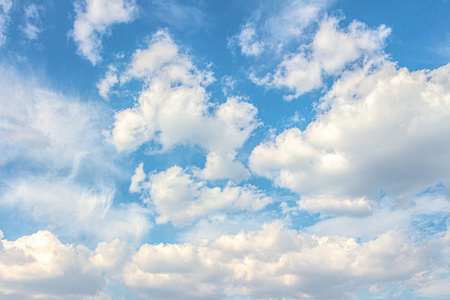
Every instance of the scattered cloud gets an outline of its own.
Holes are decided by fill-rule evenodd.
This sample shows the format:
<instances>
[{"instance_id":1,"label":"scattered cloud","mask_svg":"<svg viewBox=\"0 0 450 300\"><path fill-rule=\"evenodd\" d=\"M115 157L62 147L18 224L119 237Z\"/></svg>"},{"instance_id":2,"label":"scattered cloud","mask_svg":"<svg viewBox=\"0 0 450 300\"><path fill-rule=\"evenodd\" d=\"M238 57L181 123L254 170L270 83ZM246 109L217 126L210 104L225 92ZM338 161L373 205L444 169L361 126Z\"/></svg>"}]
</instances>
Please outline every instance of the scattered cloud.
<instances>
[{"instance_id":1,"label":"scattered cloud","mask_svg":"<svg viewBox=\"0 0 450 300\"><path fill-rule=\"evenodd\" d=\"M382 25L375 29L370 29L364 24L354 20L345 31L339 28L339 19L332 17L325 17L320 23L319 28L310 44L306 45L301 45L296 53L288 54L284 56L283 60L277 67L274 74L268 74L262 78L258 78L252 75L253 81L257 84L275 88L285 88L293 93L284 97L287 101L297 98L303 94L321 87L326 76L336 76L342 73L345 67L353 63L374 64L385 57L383 50L385 38L390 34L390 29Z\"/></svg>"},{"instance_id":2,"label":"scattered cloud","mask_svg":"<svg viewBox=\"0 0 450 300\"><path fill-rule=\"evenodd\" d=\"M110 33L110 27L115 24L122 23L127 23L133 20L137 14L137 7L134 0L76 0L75 7L76 17L71 35L77 44L79 53L86 58L95 66L101 59L100 53L102 48L101 42L102 36Z\"/></svg>"}]
</instances>

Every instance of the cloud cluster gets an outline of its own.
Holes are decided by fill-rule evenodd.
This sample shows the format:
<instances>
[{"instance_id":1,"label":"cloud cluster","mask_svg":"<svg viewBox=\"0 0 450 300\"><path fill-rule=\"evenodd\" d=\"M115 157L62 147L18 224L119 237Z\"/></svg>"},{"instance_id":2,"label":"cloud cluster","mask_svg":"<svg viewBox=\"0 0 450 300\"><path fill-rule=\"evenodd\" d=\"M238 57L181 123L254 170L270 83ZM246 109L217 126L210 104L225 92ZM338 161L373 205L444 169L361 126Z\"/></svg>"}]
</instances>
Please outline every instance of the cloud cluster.
<instances>
[{"instance_id":1,"label":"cloud cluster","mask_svg":"<svg viewBox=\"0 0 450 300\"><path fill-rule=\"evenodd\" d=\"M268 74L263 78L253 78L253 81L258 84L276 88L286 88L293 93L284 97L288 100L296 99L303 94L321 87L325 76L334 76L338 75L350 64L355 62L367 64L376 62L384 57L383 49L385 40L391 30L382 25L375 29L370 29L363 23L354 20L345 31L339 28L339 19L332 17L325 17L320 23L319 28L310 44L300 46L297 52L285 55L282 62L278 66L273 74Z\"/></svg>"},{"instance_id":2,"label":"cloud cluster","mask_svg":"<svg viewBox=\"0 0 450 300\"><path fill-rule=\"evenodd\" d=\"M68 298L72 297L80 299L85 295L95 295L103 288L105 281L101 274L100 269L89 261L90 250L81 245L77 246L62 244L55 235L48 231L39 231L31 235L22 237L14 241L4 240L2 232L0 231L0 283L0 295L9 300L8 296L16 299L41 298Z\"/></svg>"},{"instance_id":3,"label":"cloud cluster","mask_svg":"<svg viewBox=\"0 0 450 300\"><path fill-rule=\"evenodd\" d=\"M79 54L87 58L95 66L101 59L100 53L101 49L101 40L103 35L108 34L111 26L118 23L126 23L131 21L137 16L137 7L134 0L78 0L75 4L76 19L71 33L74 40L77 43Z\"/></svg>"},{"instance_id":4,"label":"cloud cluster","mask_svg":"<svg viewBox=\"0 0 450 300\"><path fill-rule=\"evenodd\" d=\"M143 173L142 164L136 169L136 172L132 179L130 191L137 191L144 190L145 194L148 194L149 199L143 200L154 206L157 214L156 223L166 223L170 221L177 226L189 225L201 217L205 217L215 213L229 213L243 210L258 211L262 209L273 200L251 185L237 186L229 182L224 188L217 187L211 188L207 186L205 181L196 180L177 165L162 172L151 175L148 182L145 182L145 174Z\"/></svg>"},{"instance_id":5,"label":"cloud cluster","mask_svg":"<svg viewBox=\"0 0 450 300\"><path fill-rule=\"evenodd\" d=\"M389 231L381 234L375 239L359 244L355 239L336 236L317 236L286 229L280 223L276 222L264 226L261 230L221 236L211 241L204 240L201 244L163 244L153 245L145 244L130 257L120 272L121 280L141 297L155 297L159 299L218 299L234 296L245 296L252 299L350 298L357 292L370 286L374 294L390 292L384 288L393 284L407 285L411 288L433 289L429 282L430 277L446 275L440 271L441 264L448 265L449 233L425 242L415 242L399 231ZM327 288L323 289L323 282L327 282Z\"/></svg>"},{"instance_id":6,"label":"cloud cluster","mask_svg":"<svg viewBox=\"0 0 450 300\"><path fill-rule=\"evenodd\" d=\"M297 128L292 128L284 131L273 140L263 143L254 149L249 159L249 165L254 173L272 179L279 186L286 187L304 196L305 201L299 202L302 208L314 211L333 211L337 213L365 214L370 212L368 205L370 200L377 200L382 192L401 201L439 182L448 185L450 179L447 172L450 160L448 149L450 141L449 131L450 109L450 64L434 70L409 72L405 69L398 69L395 64L386 61L377 68L361 69L345 72L342 77L324 97L317 107L323 110L311 124L303 131Z\"/></svg>"},{"instance_id":7,"label":"cloud cluster","mask_svg":"<svg viewBox=\"0 0 450 300\"><path fill-rule=\"evenodd\" d=\"M200 70L194 66L189 56L183 54L166 31L159 31L154 36L147 49L139 50L134 54L129 68L121 77L121 81L127 81L133 78L144 80L147 86L141 94L138 101L134 107L118 112L115 116L114 128L111 132L110 141L118 151L134 151L147 142L153 142L161 146L161 151L168 151L176 145L197 145L208 151L205 169L199 170L197 175L205 179L222 179L229 178L240 181L249 177L249 172L239 161L235 160L236 150L241 147L258 125L256 107L236 97L229 97L226 102L219 105L209 101L209 96L204 88L214 80L210 72Z\"/></svg>"}]
</instances>

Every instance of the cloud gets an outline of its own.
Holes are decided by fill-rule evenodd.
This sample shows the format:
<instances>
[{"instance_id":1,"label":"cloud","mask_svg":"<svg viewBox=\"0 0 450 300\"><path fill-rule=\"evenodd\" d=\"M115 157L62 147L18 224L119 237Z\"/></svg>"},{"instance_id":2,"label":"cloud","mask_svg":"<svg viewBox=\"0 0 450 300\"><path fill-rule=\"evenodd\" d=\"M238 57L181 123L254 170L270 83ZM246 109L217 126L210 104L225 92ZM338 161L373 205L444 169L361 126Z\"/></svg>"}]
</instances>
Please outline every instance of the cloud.
<instances>
[{"instance_id":1,"label":"cloud","mask_svg":"<svg viewBox=\"0 0 450 300\"><path fill-rule=\"evenodd\" d=\"M286 187L308 199L302 205L307 209L327 211L345 209L349 209L349 204L367 211L367 203L378 199L381 191L403 203L410 197L439 182L448 185L450 179L446 171L449 167L450 158L447 151L450 139L448 131L450 116L449 104L450 98L449 80L450 64L434 70L410 72L405 69L398 69L395 64L386 61L375 69L361 69L345 72L318 105L319 113L314 121L303 131L297 128L287 129L273 140L262 143L254 149L249 159L249 166L255 174L271 179L279 186ZM336 199L342 201L339 209L334 209Z\"/></svg>"},{"instance_id":2,"label":"cloud","mask_svg":"<svg viewBox=\"0 0 450 300\"><path fill-rule=\"evenodd\" d=\"M416 279L421 274L437 274L440 263L448 263L445 244L448 238L448 234L423 243L413 241L399 231L389 231L381 234L375 239L360 243L353 239L336 236L317 236L286 229L280 223L276 222L265 226L259 231L242 232L235 235L223 235L211 241L204 240L200 245L185 244L175 244L143 245L126 265L122 274L124 283L142 297L155 297L159 299L217 299L232 295L255 299L268 298L272 299L329 298L351 298L355 293L371 286L396 285L405 284L415 289L420 286ZM327 288L323 289L323 282L327 282ZM428 284L426 280L420 284ZM170 286L170 292L165 291Z\"/></svg>"},{"instance_id":3,"label":"cloud","mask_svg":"<svg viewBox=\"0 0 450 300\"><path fill-rule=\"evenodd\" d=\"M110 65L109 68L108 72L106 73L104 78L103 78L98 82L96 86L97 86L99 93L99 94L103 99L107 100L109 96L111 88L119 82L119 79L117 75L117 70L114 66Z\"/></svg>"},{"instance_id":4,"label":"cloud","mask_svg":"<svg viewBox=\"0 0 450 300\"><path fill-rule=\"evenodd\" d=\"M204 14L204 12L196 6L201 6L202 4L198 2L190 2L196 5L189 5L189 3L182 3L178 1L170 0L155 0L151 2L154 6L150 15L154 18L156 18L161 22L168 25L170 28L174 28L180 30L189 30L198 29L204 24L208 22L208 16Z\"/></svg>"},{"instance_id":5,"label":"cloud","mask_svg":"<svg viewBox=\"0 0 450 300\"><path fill-rule=\"evenodd\" d=\"M115 24L122 23L127 23L133 20L137 14L137 7L134 0L78 0L75 4L76 17L71 35L78 46L78 50L79 54L85 57L95 66L101 59L100 53L102 48L101 43L102 36L109 33L110 27Z\"/></svg>"},{"instance_id":6,"label":"cloud","mask_svg":"<svg viewBox=\"0 0 450 300\"><path fill-rule=\"evenodd\" d=\"M9 23L9 13L12 7L12 0L0 0L0 47L4 44L6 40L6 36L5 36L8 23Z\"/></svg>"},{"instance_id":7,"label":"cloud","mask_svg":"<svg viewBox=\"0 0 450 300\"><path fill-rule=\"evenodd\" d=\"M135 170L135 172L131 179L131 183L129 189L130 192L135 193L140 192L142 189L142 184L144 181L146 177L146 175L143 169L143 163L140 163L138 167Z\"/></svg>"},{"instance_id":8,"label":"cloud","mask_svg":"<svg viewBox=\"0 0 450 300\"><path fill-rule=\"evenodd\" d=\"M217 187L209 188L204 181L195 180L192 176L188 174L178 166L174 166L162 172L151 175L148 183L142 184L144 190L146 190L150 198L144 201L154 206L157 214L156 222L160 224L170 222L177 226L184 226L192 223L202 217L219 213L228 212L234 212L243 210L258 211L264 208L268 204L273 200L251 185L239 186L229 183L223 188Z\"/></svg>"},{"instance_id":9,"label":"cloud","mask_svg":"<svg viewBox=\"0 0 450 300\"><path fill-rule=\"evenodd\" d=\"M215 80L210 72L200 70L194 66L189 56L182 53L167 32L159 31L154 36L147 49L137 50L128 69L121 77L121 82L126 82L134 78L144 80L146 86L135 106L116 113L114 127L111 132L110 141L118 151L134 151L144 144L150 142L154 142L161 147L160 151L167 152L176 145L197 145L208 151L206 169L199 171L198 176L207 179L225 179L229 178L239 181L248 178L249 172L239 161L235 160L236 150L241 147L259 124L256 118L257 110L255 106L236 97L229 97L226 102L219 105L209 101L209 96L204 88Z\"/></svg>"},{"instance_id":10,"label":"cloud","mask_svg":"<svg viewBox=\"0 0 450 300\"><path fill-rule=\"evenodd\" d=\"M76 237L83 235L110 240L119 237L125 240L138 240L148 229L150 225L146 217L147 210L137 204L133 204L118 206L113 204L115 190L113 178L118 172L114 162L114 149L103 141L102 128L109 122L104 107L71 97L44 87L32 78L24 78L6 69L0 73L0 88L2 92L0 96L0 140L5 141L0 144L0 165L5 175L0 180L0 206L3 211L14 210L22 213L25 217L49 228L57 228L59 234Z\"/></svg>"},{"instance_id":11,"label":"cloud","mask_svg":"<svg viewBox=\"0 0 450 300\"><path fill-rule=\"evenodd\" d=\"M55 235L48 231L40 231L28 236L24 236L14 241L10 241L3 239L0 242L0 295L13 296L17 298L28 298L43 297L70 298L78 295L80 300L83 295L94 296L103 288L105 282L101 275L100 269L96 268L89 260L90 252L86 247L62 244Z\"/></svg>"},{"instance_id":12,"label":"cloud","mask_svg":"<svg viewBox=\"0 0 450 300\"><path fill-rule=\"evenodd\" d=\"M322 14L324 9L330 1L293 1L287 0L275 4L270 2L263 3L260 7L246 23L240 27L240 31L229 39L229 47L232 48L236 46L240 47L242 55L258 57L265 51L278 53L294 41L301 39L305 29L319 19Z\"/></svg>"},{"instance_id":13,"label":"cloud","mask_svg":"<svg viewBox=\"0 0 450 300\"><path fill-rule=\"evenodd\" d=\"M290 54L284 56L283 60L277 67L274 74L268 74L263 78L259 78L253 77L253 81L258 84L274 88L286 88L293 93L284 97L288 100L296 99L303 94L321 87L326 76L338 76L349 64L357 62L367 64L376 62L384 57L383 49L385 40L391 30L382 25L375 29L370 29L363 23L354 20L345 31L339 28L339 19L332 17L325 17L320 23L319 28L310 44L300 46L297 52Z\"/></svg>"},{"instance_id":14,"label":"cloud","mask_svg":"<svg viewBox=\"0 0 450 300\"><path fill-rule=\"evenodd\" d=\"M44 8L33 3L24 8L25 26L21 28L26 37L30 40L34 40L38 38L38 36L41 31L42 23L40 19L40 12Z\"/></svg>"},{"instance_id":15,"label":"cloud","mask_svg":"<svg viewBox=\"0 0 450 300\"><path fill-rule=\"evenodd\" d=\"M21 76L5 67L0 73L0 88L2 92L0 96L0 138L6 142L0 144L0 165L19 161L23 163L32 161L43 169L64 169L68 172L73 171L72 177L76 175L83 160L91 163L82 166L91 166L93 174L100 170L113 170L112 162L104 157L111 156L111 152L103 142L102 128L108 121L107 108L91 102L82 102L79 98L69 96L46 87L31 76L26 77Z\"/></svg>"},{"instance_id":16,"label":"cloud","mask_svg":"<svg viewBox=\"0 0 450 300\"><path fill-rule=\"evenodd\" d=\"M229 40L229 47L233 47L233 44L237 44L241 49L241 54L248 56L259 56L264 50L264 46L262 42L258 41L258 37L256 32L254 23L249 22L242 26L240 32Z\"/></svg>"},{"instance_id":17,"label":"cloud","mask_svg":"<svg viewBox=\"0 0 450 300\"><path fill-rule=\"evenodd\" d=\"M257 230L219 236L211 240L204 239L196 244L187 243L177 244L143 244L136 252L130 244L116 239L108 243L102 242L92 251L81 245L64 245L50 231L40 231L12 242L4 239L0 243L0 295L14 295L22 297L46 297L79 299L75 295L85 295L94 299L108 299L101 291L105 281L123 284L127 291L144 298L173 299L218 299L234 296L252 299L269 298L273 299L328 298L350 298L360 291L368 290L375 296L384 294L386 286L407 287L415 294L425 297L446 296L442 288L448 276L449 231L421 240L397 230L390 230L364 242L359 242L353 238L331 235L319 236L285 228L280 222L272 222ZM323 289L323 282L327 282L327 288Z\"/></svg>"},{"instance_id":18,"label":"cloud","mask_svg":"<svg viewBox=\"0 0 450 300\"><path fill-rule=\"evenodd\" d=\"M56 176L42 175L38 177L26 177L14 180L4 180L3 183L6 187L0 197L0 205L5 209L12 209L23 213L25 217L54 230L58 230L62 235L72 237L87 236L102 240L109 241L119 237L123 240L138 241L149 231L150 224L147 218L148 211L138 204L134 203L113 206L114 190L106 186L89 187L78 184L69 178L63 178Z\"/></svg>"}]
</instances>

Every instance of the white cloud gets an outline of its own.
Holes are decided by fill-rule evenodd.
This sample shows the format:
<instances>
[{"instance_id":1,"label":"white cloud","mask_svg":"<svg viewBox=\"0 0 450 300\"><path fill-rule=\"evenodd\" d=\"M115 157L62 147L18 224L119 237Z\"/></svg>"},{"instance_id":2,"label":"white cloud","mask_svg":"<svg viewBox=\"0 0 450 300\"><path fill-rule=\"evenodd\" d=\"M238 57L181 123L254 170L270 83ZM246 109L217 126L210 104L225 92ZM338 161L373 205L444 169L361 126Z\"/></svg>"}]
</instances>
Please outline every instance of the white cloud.
<instances>
[{"instance_id":1,"label":"white cloud","mask_svg":"<svg viewBox=\"0 0 450 300\"><path fill-rule=\"evenodd\" d=\"M142 184L144 181L146 177L146 175L143 169L143 163L140 163L138 167L135 170L135 172L131 179L131 183L129 189L129 191L133 193L140 192L142 189Z\"/></svg>"},{"instance_id":2,"label":"white cloud","mask_svg":"<svg viewBox=\"0 0 450 300\"><path fill-rule=\"evenodd\" d=\"M4 67L0 73L0 88L2 92L0 96L0 138L4 141L0 146L0 165L18 160L33 160L44 168L65 169L69 172L73 171L72 176L76 176L81 162L90 161L84 167L90 166L93 173L106 169L113 170L112 162L108 161L112 152L103 142L102 128L107 122L107 111L103 106L88 102L83 102L76 98L68 96L45 87L32 77L22 77Z\"/></svg>"},{"instance_id":3,"label":"white cloud","mask_svg":"<svg viewBox=\"0 0 450 300\"><path fill-rule=\"evenodd\" d=\"M449 152L444 150L449 148L450 92L449 83L450 65L444 66L435 70L410 72L405 69L398 69L393 63L385 62L376 69L361 69L344 73L342 77L324 97L317 107L322 110L311 124L303 131L297 128L292 128L283 132L274 140L261 144L253 150L249 160L250 169L257 174L273 180L277 185L291 189L309 199L303 205L307 208L316 208L328 206L329 210L335 206L334 199L346 200L339 209L348 208L350 203L365 209L366 205L361 199L369 202L378 199L380 192L384 191L388 196L396 198L401 203L415 194L439 182L448 185L450 180L447 171L450 161ZM329 206L322 199L333 199ZM316 205L312 204L316 198Z\"/></svg>"},{"instance_id":4,"label":"white cloud","mask_svg":"<svg viewBox=\"0 0 450 300\"><path fill-rule=\"evenodd\" d=\"M76 237L82 235L108 241L118 238L124 240L139 241L151 226L146 215L148 211L139 205L134 203L118 206L113 206L114 190L104 186L98 186L94 188L78 184L69 178L61 178L57 176L44 175L40 177L29 177L13 180L3 180L7 187L1 195L0 204L3 208L8 209L12 208L23 213L25 218L30 218L40 224L45 224L47 228L52 228L65 236Z\"/></svg>"},{"instance_id":5,"label":"white cloud","mask_svg":"<svg viewBox=\"0 0 450 300\"><path fill-rule=\"evenodd\" d=\"M202 217L219 213L228 212L234 212L244 210L257 211L262 209L271 202L271 198L266 196L260 191L253 186L249 185L243 186L235 186L230 183L223 188L217 187L210 188L206 186L206 182L196 180L179 167L175 166L165 171L151 175L148 183L143 185L145 190L146 188L151 199L143 200L155 206L155 210L159 216L155 219L157 223L164 223L171 222L177 226L182 226L190 224Z\"/></svg>"},{"instance_id":6,"label":"white cloud","mask_svg":"<svg viewBox=\"0 0 450 300\"><path fill-rule=\"evenodd\" d=\"M21 28L26 37L31 40L34 40L38 38L38 36L42 29L41 28L40 11L44 8L41 6L39 6L33 3L24 8L25 26Z\"/></svg>"},{"instance_id":7,"label":"white cloud","mask_svg":"<svg viewBox=\"0 0 450 300\"><path fill-rule=\"evenodd\" d=\"M101 40L103 35L108 34L111 26L118 23L126 23L131 21L137 16L137 7L134 0L78 0L75 4L76 17L73 29L71 33L74 40L77 44L80 55L84 56L95 66L101 59L100 53L101 49Z\"/></svg>"},{"instance_id":8,"label":"white cloud","mask_svg":"<svg viewBox=\"0 0 450 300\"><path fill-rule=\"evenodd\" d=\"M119 79L117 75L117 70L114 66L110 65L109 68L108 72L106 73L104 78L103 78L98 82L96 86L97 86L99 93L99 94L103 99L107 100L109 95L112 87L119 82Z\"/></svg>"},{"instance_id":9,"label":"white cloud","mask_svg":"<svg viewBox=\"0 0 450 300\"><path fill-rule=\"evenodd\" d=\"M341 216L322 220L307 228L307 232L318 235L336 235L364 239L372 239L378 235L391 229L400 230L407 233L414 232L417 238L421 236L433 234L433 230L440 231L432 223L436 224L447 219L450 215L450 202L441 195L426 195L413 198L410 206L399 208L392 199L384 199L377 205L373 209L371 215L357 218L346 216Z\"/></svg>"},{"instance_id":10,"label":"white cloud","mask_svg":"<svg viewBox=\"0 0 450 300\"><path fill-rule=\"evenodd\" d=\"M252 56L257 57L267 50L273 53L279 53L293 41L301 39L306 28L318 20L324 9L330 1L295 1L287 0L275 3L266 2L261 5L259 10L244 25L240 27L240 31L229 39L229 47L239 46L241 50L241 53L246 56Z\"/></svg>"},{"instance_id":11,"label":"white cloud","mask_svg":"<svg viewBox=\"0 0 450 300\"><path fill-rule=\"evenodd\" d=\"M220 299L231 295L251 299L350 298L360 291L369 289L374 296L383 295L385 286L408 287L417 295L424 297L446 296L445 284L450 263L448 257L450 236L448 232L421 240L397 230L390 230L362 243L350 238L330 235L318 236L286 228L279 222L264 225L260 230L220 236L211 240L202 239L199 244L144 244L135 252L130 244L116 239L108 243L100 242L94 252L83 246L64 245L50 231L40 231L12 242L4 239L0 242L0 295L11 295L22 298L33 297L83 299L109 299L101 290L105 281L124 284L130 291L144 298L173 299ZM323 288L323 282L327 282L327 289ZM86 294L86 298L75 296Z\"/></svg>"},{"instance_id":12,"label":"white cloud","mask_svg":"<svg viewBox=\"0 0 450 300\"><path fill-rule=\"evenodd\" d=\"M13 209L22 213L28 218L40 224L45 224L47 228L58 228L60 234L75 236L86 235L111 240L118 236L124 239L139 239L150 227L145 215L147 210L137 204L121 206L113 205L114 191L114 182L110 179L118 172L114 163L114 150L108 144L103 142L102 127L108 123L104 107L79 100L43 87L31 78L22 78L7 69L0 73L0 139L5 142L0 143L0 166L15 166L11 168L5 167L5 175L0 180L2 187L0 191L0 207L5 211Z\"/></svg>"},{"instance_id":13,"label":"white cloud","mask_svg":"<svg viewBox=\"0 0 450 300\"><path fill-rule=\"evenodd\" d=\"M441 264L449 264L446 256L448 235L442 238L438 237L423 243L416 242L398 231L389 231L379 235L376 239L361 243L353 239L336 236L315 236L293 230L288 230L278 223L266 224L260 231L241 232L235 235L223 235L212 241L205 240L199 245L188 244L144 245L134 254L132 260L126 264L122 276L126 285L139 293L140 297L155 297L159 299L214 299L223 298L231 290L235 296L241 295L250 299L350 298L358 291L374 286L406 284L414 289L420 286L416 279L421 274L438 274ZM427 279L419 284L429 284ZM327 282L327 288L323 288L323 282ZM170 292L163 292L169 287Z\"/></svg>"},{"instance_id":14,"label":"white cloud","mask_svg":"<svg viewBox=\"0 0 450 300\"><path fill-rule=\"evenodd\" d=\"M0 0L0 46L1 46L5 43L6 39L5 33L6 35L7 26L9 22L9 13L11 9L13 4L12 0Z\"/></svg>"},{"instance_id":15,"label":"white cloud","mask_svg":"<svg viewBox=\"0 0 450 300\"><path fill-rule=\"evenodd\" d=\"M206 169L197 174L205 179L224 179L229 178L239 181L247 178L249 173L240 161L235 160L236 150L241 147L258 125L256 118L257 110L253 105L236 97L229 97L225 103L218 105L209 101L209 96L204 88L214 80L210 72L202 71L195 67L188 56L182 53L167 32L161 30L155 34L148 48L143 50L137 50L133 57L132 62L128 70L121 78L122 83L135 78L144 80L147 86L141 94L135 106L119 112L115 115L115 123L110 138L111 143L115 146L118 151L135 151L143 144L152 141L162 146L161 151L168 151L176 145L198 145L208 151Z\"/></svg>"},{"instance_id":16,"label":"white cloud","mask_svg":"<svg viewBox=\"0 0 450 300\"><path fill-rule=\"evenodd\" d=\"M264 46L262 42L258 41L258 37L256 32L254 23L249 22L242 26L240 32L229 40L229 47L233 47L233 44L237 44L241 49L241 54L248 56L259 56L264 50Z\"/></svg>"},{"instance_id":17,"label":"white cloud","mask_svg":"<svg viewBox=\"0 0 450 300\"><path fill-rule=\"evenodd\" d=\"M102 277L99 269L89 262L90 251L86 247L62 244L55 235L48 231L40 231L28 236L24 236L14 241L0 240L0 295L11 296L17 299L32 298L51 298L55 297L61 299L79 295L79 300L84 295L96 295L103 287L105 282Z\"/></svg>"},{"instance_id":18,"label":"white cloud","mask_svg":"<svg viewBox=\"0 0 450 300\"><path fill-rule=\"evenodd\" d=\"M325 76L335 76L341 73L345 67L352 63L363 61L364 64L374 63L384 57L383 49L385 40L391 31L384 26L380 26L376 29L370 29L364 24L354 20L345 31L339 28L339 19L331 17L325 17L320 23L319 28L310 44L306 45L301 45L296 53L285 55L282 62L278 66L274 74L268 74L263 78L253 78L254 82L261 85L278 88L286 88L293 93L285 97L288 101L300 96L305 93L321 87Z\"/></svg>"}]
</instances>

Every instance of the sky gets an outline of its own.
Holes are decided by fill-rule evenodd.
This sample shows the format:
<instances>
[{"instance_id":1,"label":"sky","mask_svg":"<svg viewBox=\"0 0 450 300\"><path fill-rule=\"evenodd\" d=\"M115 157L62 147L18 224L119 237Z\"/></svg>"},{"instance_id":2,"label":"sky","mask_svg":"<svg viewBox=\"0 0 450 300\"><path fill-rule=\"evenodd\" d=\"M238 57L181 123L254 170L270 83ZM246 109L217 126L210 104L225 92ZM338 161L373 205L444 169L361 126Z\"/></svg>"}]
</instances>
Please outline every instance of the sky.
<instances>
[{"instance_id":1,"label":"sky","mask_svg":"<svg viewBox=\"0 0 450 300\"><path fill-rule=\"evenodd\" d=\"M450 50L450 1L377 1L335 0L225 1L127 0L0 0L0 299L172 299L450 299Z\"/></svg>"}]
</instances>

